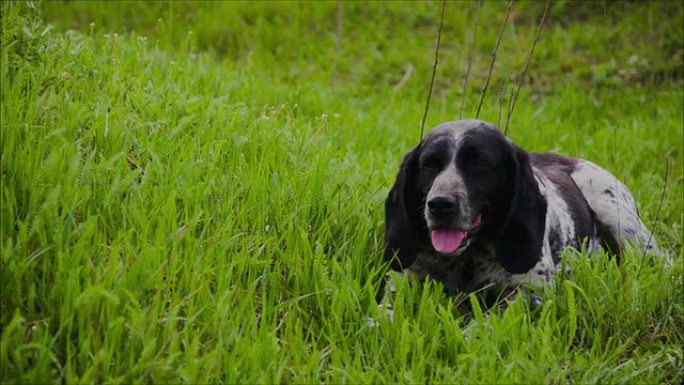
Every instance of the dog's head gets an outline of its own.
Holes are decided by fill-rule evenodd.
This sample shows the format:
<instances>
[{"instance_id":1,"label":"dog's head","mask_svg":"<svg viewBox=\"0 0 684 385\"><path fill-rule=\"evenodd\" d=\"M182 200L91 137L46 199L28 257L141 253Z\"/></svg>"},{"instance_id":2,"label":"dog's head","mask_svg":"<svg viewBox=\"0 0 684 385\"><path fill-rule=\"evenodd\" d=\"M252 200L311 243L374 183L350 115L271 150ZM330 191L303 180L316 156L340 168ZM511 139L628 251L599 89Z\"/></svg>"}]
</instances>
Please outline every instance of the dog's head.
<instances>
[{"instance_id":1,"label":"dog's head","mask_svg":"<svg viewBox=\"0 0 684 385\"><path fill-rule=\"evenodd\" d=\"M524 272L533 267L540 258L545 222L546 206L533 175L528 154L514 145L490 124L477 120L462 120L444 123L437 127L414 149L405 156L401 169L386 201L386 219L385 228L386 244L385 257L392 259L392 267L398 270L409 266L414 261L419 250L430 250L456 259L477 238L494 243L497 259L506 270L515 273Z\"/></svg>"}]
</instances>

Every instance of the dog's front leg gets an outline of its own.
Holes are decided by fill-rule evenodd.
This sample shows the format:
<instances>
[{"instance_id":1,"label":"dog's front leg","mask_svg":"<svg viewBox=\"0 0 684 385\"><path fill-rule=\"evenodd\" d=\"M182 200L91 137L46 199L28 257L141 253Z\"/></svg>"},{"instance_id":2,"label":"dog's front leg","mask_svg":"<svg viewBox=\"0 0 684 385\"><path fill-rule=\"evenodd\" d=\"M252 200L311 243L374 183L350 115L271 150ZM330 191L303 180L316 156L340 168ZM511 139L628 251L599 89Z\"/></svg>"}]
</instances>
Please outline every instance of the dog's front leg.
<instances>
[{"instance_id":1,"label":"dog's front leg","mask_svg":"<svg viewBox=\"0 0 684 385\"><path fill-rule=\"evenodd\" d=\"M418 279L413 271L407 270L402 272L391 271L386 274L380 285L376 298L377 308L386 314L390 321L393 321L394 315L393 303L396 291L396 280L400 280L406 275L409 280L413 281ZM374 327L378 322L369 316L368 321L369 326Z\"/></svg>"},{"instance_id":2,"label":"dog's front leg","mask_svg":"<svg viewBox=\"0 0 684 385\"><path fill-rule=\"evenodd\" d=\"M377 305L378 309L385 312L390 320L391 322L394 316L392 303L396 292L396 287L395 280L398 274L404 274L400 272L388 272L385 277L381 284L381 287L376 297Z\"/></svg>"}]
</instances>

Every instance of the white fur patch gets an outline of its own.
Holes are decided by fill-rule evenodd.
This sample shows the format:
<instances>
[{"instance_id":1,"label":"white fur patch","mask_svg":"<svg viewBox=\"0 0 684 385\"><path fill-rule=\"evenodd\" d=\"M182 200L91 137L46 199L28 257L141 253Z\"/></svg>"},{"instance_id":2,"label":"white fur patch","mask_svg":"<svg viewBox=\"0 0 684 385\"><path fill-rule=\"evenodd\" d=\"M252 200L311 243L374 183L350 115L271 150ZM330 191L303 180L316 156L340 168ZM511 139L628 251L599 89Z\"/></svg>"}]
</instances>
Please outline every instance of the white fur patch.
<instances>
[{"instance_id":1,"label":"white fur patch","mask_svg":"<svg viewBox=\"0 0 684 385\"><path fill-rule=\"evenodd\" d=\"M633 196L626 186L610 173L591 162L584 160L578 160L576 170L570 175L584 196L590 207L596 216L596 220L617 239L622 243L626 242L636 244L642 247L649 241L649 248L655 248L655 241L639 217Z\"/></svg>"}]
</instances>

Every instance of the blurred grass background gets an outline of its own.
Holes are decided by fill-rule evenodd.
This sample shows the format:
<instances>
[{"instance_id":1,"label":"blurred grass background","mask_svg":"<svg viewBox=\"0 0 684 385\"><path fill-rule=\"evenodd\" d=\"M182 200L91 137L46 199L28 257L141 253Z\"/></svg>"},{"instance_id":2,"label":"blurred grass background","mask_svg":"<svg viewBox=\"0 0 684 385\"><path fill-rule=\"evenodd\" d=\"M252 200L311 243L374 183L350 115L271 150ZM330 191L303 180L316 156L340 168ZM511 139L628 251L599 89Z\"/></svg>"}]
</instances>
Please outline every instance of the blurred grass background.
<instances>
[{"instance_id":1,"label":"blurred grass background","mask_svg":"<svg viewBox=\"0 0 684 385\"><path fill-rule=\"evenodd\" d=\"M546 295L543 310L531 314L519 300L501 316L455 306L434 283L421 286L401 282L392 323L376 311L373 296L382 273L382 204L404 153L416 144L430 77L441 2L49 2L2 2L2 204L0 210L2 230L0 369L3 383L143 382L444 383L681 383L683 355L682 195L684 8L679 2L554 2L512 117L510 137L529 151L552 151L589 159L609 169L632 189L645 221L675 261L674 267L646 266L640 275L641 254L634 250L620 266L604 258L568 258L573 268ZM464 99L464 118L474 115L507 3L483 2L471 77L465 99L460 92L475 19L476 2L448 2L436 81L427 127L458 117ZM511 88L527 57L544 3L515 2L505 30L481 118L494 122L504 119ZM655 222L667 161L671 166L660 217ZM375 329L367 326L368 315L379 320Z\"/></svg>"}]
</instances>

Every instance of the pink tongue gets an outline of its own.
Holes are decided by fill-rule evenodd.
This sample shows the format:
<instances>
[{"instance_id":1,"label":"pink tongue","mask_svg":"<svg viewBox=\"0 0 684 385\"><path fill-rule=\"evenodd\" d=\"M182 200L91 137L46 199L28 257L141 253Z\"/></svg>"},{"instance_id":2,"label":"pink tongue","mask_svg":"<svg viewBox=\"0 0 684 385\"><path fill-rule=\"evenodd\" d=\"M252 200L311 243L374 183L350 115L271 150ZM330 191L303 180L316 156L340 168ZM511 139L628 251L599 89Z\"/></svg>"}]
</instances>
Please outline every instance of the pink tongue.
<instances>
[{"instance_id":1,"label":"pink tongue","mask_svg":"<svg viewBox=\"0 0 684 385\"><path fill-rule=\"evenodd\" d=\"M432 245L436 251L447 254L452 253L458 249L464 239L466 235L466 231L456 230L432 230L431 235Z\"/></svg>"}]
</instances>

